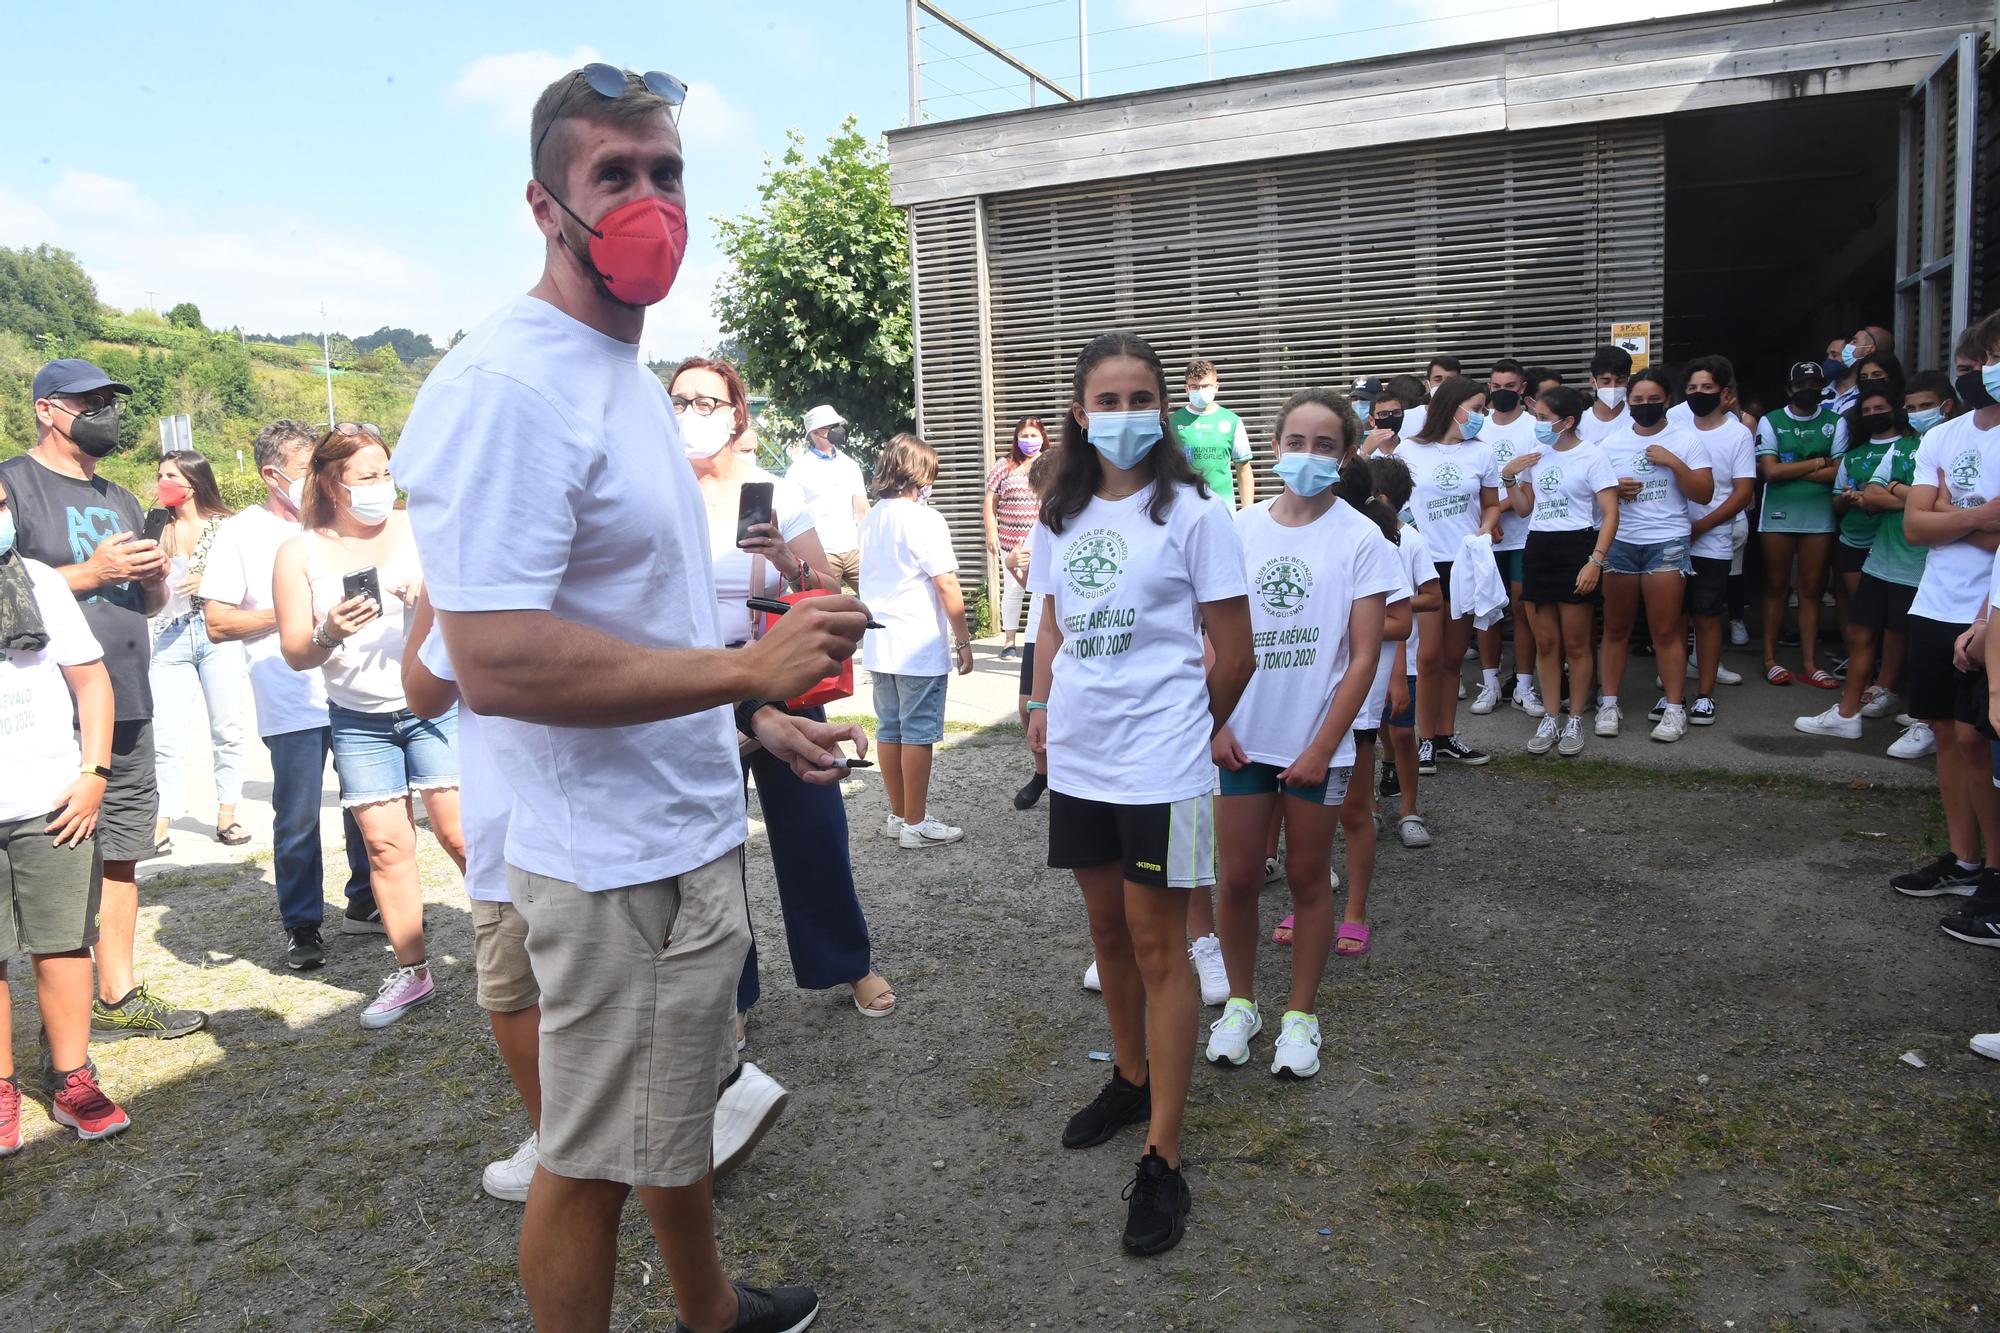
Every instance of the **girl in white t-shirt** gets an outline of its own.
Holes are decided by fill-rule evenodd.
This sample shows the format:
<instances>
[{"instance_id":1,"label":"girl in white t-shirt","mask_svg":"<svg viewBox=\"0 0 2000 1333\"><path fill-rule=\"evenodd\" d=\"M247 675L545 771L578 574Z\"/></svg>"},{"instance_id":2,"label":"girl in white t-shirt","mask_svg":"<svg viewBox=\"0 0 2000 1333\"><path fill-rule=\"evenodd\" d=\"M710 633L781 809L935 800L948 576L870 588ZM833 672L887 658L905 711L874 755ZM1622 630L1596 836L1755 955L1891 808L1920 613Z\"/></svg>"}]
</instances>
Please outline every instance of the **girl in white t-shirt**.
<instances>
[{"instance_id":1,"label":"girl in white t-shirt","mask_svg":"<svg viewBox=\"0 0 2000 1333\"><path fill-rule=\"evenodd\" d=\"M1210 748L1222 775L1217 817L1222 858L1218 921L1231 995L1211 1034L1205 1057L1213 1063L1241 1066L1262 1026L1254 985L1266 829L1280 809L1287 829L1285 867L1293 903L1292 985L1270 1068L1273 1075L1307 1079L1318 1072L1320 1037L1315 998L1336 937L1330 881L1332 843L1337 822L1349 839L1349 920L1338 928L1344 954L1366 953L1365 900L1374 844L1372 808L1373 737L1362 747L1354 730L1376 681L1390 596L1407 603L1395 549L1379 525L1374 505L1368 464L1355 458L1360 424L1346 398L1325 390L1306 390L1290 398L1278 416L1274 442L1282 493L1237 515L1259 669Z\"/></svg>"},{"instance_id":2,"label":"girl in white t-shirt","mask_svg":"<svg viewBox=\"0 0 2000 1333\"><path fill-rule=\"evenodd\" d=\"M1390 660L1383 716L1391 759L1384 764L1379 798L1399 800L1398 833L1403 846L1414 849L1430 846L1434 840L1417 808L1421 771L1418 737L1426 717L1420 717L1417 665L1425 637L1440 634L1444 605L1438 574L1420 530L1404 522L1400 527L1396 549L1403 568L1405 587L1410 590L1408 640L1396 641L1385 636L1383 657ZM1406 464L1391 453L1371 459L1371 479L1377 498L1391 514L1402 514L1409 502L1413 484Z\"/></svg>"},{"instance_id":3,"label":"girl in white t-shirt","mask_svg":"<svg viewBox=\"0 0 2000 1333\"><path fill-rule=\"evenodd\" d=\"M1226 507L1213 500L1170 433L1166 377L1153 347L1131 334L1103 334L1086 345L1076 364L1059 463L1033 537L1029 589L1045 594L1028 737L1049 758L1050 866L1074 871L1086 904L1113 1040L1115 1067L1107 1086L1063 1130L1064 1145L1076 1149L1106 1142L1126 1124L1149 1123L1145 1152L1131 1190L1124 1244L1130 1253L1157 1254L1179 1243L1190 1200L1180 1169L1180 1133L1194 1053L1189 1042L1198 1000L1186 939L1190 895L1215 884L1214 767L1208 744L1236 706L1255 667L1241 546ZM1204 672L1203 629L1214 659Z\"/></svg>"}]
</instances>

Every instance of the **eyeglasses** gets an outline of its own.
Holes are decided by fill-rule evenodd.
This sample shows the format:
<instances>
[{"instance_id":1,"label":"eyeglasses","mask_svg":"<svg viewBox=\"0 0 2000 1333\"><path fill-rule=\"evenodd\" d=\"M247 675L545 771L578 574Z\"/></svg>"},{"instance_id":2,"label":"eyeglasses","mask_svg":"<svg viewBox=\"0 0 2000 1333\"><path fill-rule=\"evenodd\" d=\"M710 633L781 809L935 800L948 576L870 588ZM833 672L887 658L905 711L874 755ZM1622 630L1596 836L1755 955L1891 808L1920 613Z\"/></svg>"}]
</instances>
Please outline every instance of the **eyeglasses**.
<instances>
[{"instance_id":1,"label":"eyeglasses","mask_svg":"<svg viewBox=\"0 0 2000 1333\"><path fill-rule=\"evenodd\" d=\"M691 407L699 417L708 417L720 410L734 408L732 401L701 395L689 396L670 395L670 401L676 413L684 413Z\"/></svg>"},{"instance_id":2,"label":"eyeglasses","mask_svg":"<svg viewBox=\"0 0 2000 1333\"><path fill-rule=\"evenodd\" d=\"M582 67L578 74L594 93L610 101L615 101L624 96L629 86L627 72L603 62L593 62ZM667 102L671 121L677 126L680 111L686 99L688 88L682 81L661 71L649 71L638 76L647 90ZM531 164L538 169L540 150L550 131L560 119L575 88L573 83L549 123L538 137L531 155Z\"/></svg>"},{"instance_id":3,"label":"eyeglasses","mask_svg":"<svg viewBox=\"0 0 2000 1333\"><path fill-rule=\"evenodd\" d=\"M383 438L379 427L372 423L358 423L349 422L336 424L333 434L345 437L352 436L366 436L379 441Z\"/></svg>"}]
</instances>

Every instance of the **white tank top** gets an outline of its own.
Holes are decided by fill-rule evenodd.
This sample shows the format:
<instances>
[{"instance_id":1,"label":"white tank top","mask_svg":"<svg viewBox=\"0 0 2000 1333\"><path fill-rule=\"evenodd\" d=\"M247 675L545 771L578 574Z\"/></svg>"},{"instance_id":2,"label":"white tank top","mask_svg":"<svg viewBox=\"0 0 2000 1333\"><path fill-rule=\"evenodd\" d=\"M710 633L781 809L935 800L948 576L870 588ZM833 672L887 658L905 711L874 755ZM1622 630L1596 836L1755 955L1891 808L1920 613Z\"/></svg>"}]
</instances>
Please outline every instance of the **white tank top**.
<instances>
[{"instance_id":1,"label":"white tank top","mask_svg":"<svg viewBox=\"0 0 2000 1333\"><path fill-rule=\"evenodd\" d=\"M396 712L407 708L401 677L401 662L406 632L406 606L399 593L421 580L415 545L406 531L402 537L403 549L377 568L383 603L380 614L352 637L340 643L320 669L329 701L352 711L375 714ZM316 533L305 533L307 567L316 626L344 599L344 575L367 566L340 552Z\"/></svg>"}]
</instances>

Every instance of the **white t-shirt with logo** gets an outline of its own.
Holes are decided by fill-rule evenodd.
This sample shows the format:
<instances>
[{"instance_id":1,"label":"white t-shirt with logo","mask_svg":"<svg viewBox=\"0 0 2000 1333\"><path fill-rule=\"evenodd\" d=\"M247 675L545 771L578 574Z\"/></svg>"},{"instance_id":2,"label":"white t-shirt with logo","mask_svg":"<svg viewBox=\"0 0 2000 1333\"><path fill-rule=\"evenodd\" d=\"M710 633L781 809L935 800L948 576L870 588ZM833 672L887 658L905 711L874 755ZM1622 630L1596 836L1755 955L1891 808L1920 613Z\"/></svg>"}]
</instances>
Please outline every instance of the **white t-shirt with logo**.
<instances>
[{"instance_id":1,"label":"white t-shirt with logo","mask_svg":"<svg viewBox=\"0 0 2000 1333\"><path fill-rule=\"evenodd\" d=\"M854 499L866 499L866 489L858 464L844 452L836 451L832 458L824 458L808 447L791 463L785 477L798 486L803 494L823 548L830 556L858 550L858 526L853 504Z\"/></svg>"},{"instance_id":2,"label":"white t-shirt with logo","mask_svg":"<svg viewBox=\"0 0 2000 1333\"><path fill-rule=\"evenodd\" d=\"M911 498L891 498L876 504L860 526L861 597L883 629L867 631L862 642L861 665L872 672L929 677L947 675L952 667L947 619L935 579L958 569L946 520L938 511Z\"/></svg>"},{"instance_id":3,"label":"white t-shirt with logo","mask_svg":"<svg viewBox=\"0 0 2000 1333\"><path fill-rule=\"evenodd\" d=\"M1618 413L1609 421L1598 419L1593 406L1587 406L1579 418L1577 428L1578 438L1585 443L1601 443L1612 435L1630 427L1631 420L1622 403ZM1584 395L1594 401L1594 393L1586 390Z\"/></svg>"},{"instance_id":4,"label":"white t-shirt with logo","mask_svg":"<svg viewBox=\"0 0 2000 1333\"><path fill-rule=\"evenodd\" d=\"M503 769L495 762L484 733L488 722L460 702L456 718L456 742L459 756L461 825L465 848L464 884L469 897L476 901L511 902L507 884L506 838L512 794ZM419 649L419 662L440 680L457 683L441 633L435 625Z\"/></svg>"},{"instance_id":5,"label":"white t-shirt with logo","mask_svg":"<svg viewBox=\"0 0 2000 1333\"><path fill-rule=\"evenodd\" d=\"M1669 424L1652 436L1640 437L1632 429L1628 426L1603 440L1601 447L1617 479L1631 478L1643 483L1638 497L1621 503L1617 540L1628 544L1641 545L1688 539L1690 529L1689 504L1671 469L1653 463L1644 456L1647 449L1656 444L1666 448L1694 470L1709 467L1707 454L1692 433Z\"/></svg>"},{"instance_id":6,"label":"white t-shirt with logo","mask_svg":"<svg viewBox=\"0 0 2000 1333\"><path fill-rule=\"evenodd\" d=\"M1533 532L1561 532L1594 530L1603 524L1597 495L1606 488L1616 488L1618 477L1601 447L1582 442L1566 450L1544 447L1538 460L1527 472L1536 499L1529 521Z\"/></svg>"},{"instance_id":7,"label":"white t-shirt with logo","mask_svg":"<svg viewBox=\"0 0 2000 1333\"><path fill-rule=\"evenodd\" d=\"M1497 467L1503 469L1516 455L1540 449L1534 433L1535 416L1524 408L1513 422L1502 425L1489 417L1476 442L1487 445L1493 450ZM1531 518L1514 514L1508 504L1509 487L1503 481L1501 489L1502 516L1494 548L1496 552L1516 550L1524 548Z\"/></svg>"},{"instance_id":8,"label":"white t-shirt with logo","mask_svg":"<svg viewBox=\"0 0 2000 1333\"><path fill-rule=\"evenodd\" d=\"M249 613L273 609L273 576L277 549L303 530L297 522L277 515L260 505L227 518L215 531L200 586L201 597L229 604ZM283 658L276 629L244 642L260 735L268 737L329 726L327 698L321 671L295 672Z\"/></svg>"},{"instance_id":9,"label":"white t-shirt with logo","mask_svg":"<svg viewBox=\"0 0 2000 1333\"><path fill-rule=\"evenodd\" d=\"M410 493L409 512L434 606L449 612L541 610L652 650L721 648L705 509L662 382L641 362L638 346L601 334L537 298L522 296L483 323L444 356L417 397L392 463L396 482ZM598 892L677 876L709 864L745 842L748 823L731 711L719 706L684 716L628 726L560 726L489 715L481 731L512 789L505 851L508 865Z\"/></svg>"},{"instance_id":10,"label":"white t-shirt with logo","mask_svg":"<svg viewBox=\"0 0 2000 1333\"><path fill-rule=\"evenodd\" d=\"M1923 436L1914 458L1914 485L1940 485L1953 508L1975 508L2000 494L2000 427L1982 432L1976 425L1976 413L1968 412L1941 423ZM1931 548L1909 613L1949 624L1968 624L1977 618L1992 575L1995 555L1963 540Z\"/></svg>"},{"instance_id":11,"label":"white t-shirt with logo","mask_svg":"<svg viewBox=\"0 0 2000 1333\"><path fill-rule=\"evenodd\" d=\"M1199 606L1247 594L1241 545L1226 505L1200 498L1192 486L1179 486L1161 524L1148 515L1152 485L1122 500L1094 498L1057 533L1038 523L1032 537L1030 590L1052 596L1064 637L1052 664L1053 685L1047 714L1049 787L1072 797L1122 804L1158 804L1204 795L1216 788Z\"/></svg>"},{"instance_id":12,"label":"white t-shirt with logo","mask_svg":"<svg viewBox=\"0 0 2000 1333\"><path fill-rule=\"evenodd\" d=\"M1704 518L1730 500L1735 480L1756 479L1755 436L1736 417L1726 415L1720 425L1708 431L1691 424L1681 427L1701 444L1714 477L1714 493L1707 503L1688 502L1689 523ZM1728 559L1733 557L1732 524L1717 525L1695 538L1689 554L1703 558Z\"/></svg>"},{"instance_id":13,"label":"white t-shirt with logo","mask_svg":"<svg viewBox=\"0 0 2000 1333\"><path fill-rule=\"evenodd\" d=\"M0 821L39 819L53 812L59 796L80 774L81 752L74 726L74 703L61 669L101 660L104 655L66 581L48 565L22 557L22 562L49 641L39 652L0 650L0 799ZM29 832L29 837L44 837L38 827Z\"/></svg>"},{"instance_id":14,"label":"white t-shirt with logo","mask_svg":"<svg viewBox=\"0 0 2000 1333\"><path fill-rule=\"evenodd\" d=\"M1435 562L1448 563L1456 558L1464 538L1480 529L1482 487L1500 488L1498 467L1492 447L1478 439L1451 446L1406 440L1395 449L1395 456L1403 460L1412 474L1413 489L1409 508Z\"/></svg>"},{"instance_id":15,"label":"white t-shirt with logo","mask_svg":"<svg viewBox=\"0 0 2000 1333\"><path fill-rule=\"evenodd\" d=\"M1399 438L1406 440L1421 432L1426 421L1428 412L1427 404L1418 404L1405 410L1404 418L1399 425L1398 432Z\"/></svg>"},{"instance_id":16,"label":"white t-shirt with logo","mask_svg":"<svg viewBox=\"0 0 2000 1333\"><path fill-rule=\"evenodd\" d=\"M1402 562L1407 586L1413 599L1422 594L1424 585L1439 580L1438 571L1420 531L1412 524L1404 523L1396 550ZM1405 642L1407 675L1416 675L1421 635L1421 616L1413 613L1411 634ZM1393 654L1395 644L1385 644L1385 654Z\"/></svg>"},{"instance_id":17,"label":"white t-shirt with logo","mask_svg":"<svg viewBox=\"0 0 2000 1333\"><path fill-rule=\"evenodd\" d=\"M746 642L761 623L754 627L745 600L751 593L753 557L736 545L734 523L714 526L710 532L710 556L714 572L718 627L726 645ZM741 479L747 483L768 482L773 485L773 512L780 535L788 545L813 529L813 519L799 488L790 481L751 467L743 469ZM782 575L773 561L763 561L764 586L755 595L775 597L784 591Z\"/></svg>"},{"instance_id":18,"label":"white t-shirt with logo","mask_svg":"<svg viewBox=\"0 0 2000 1333\"><path fill-rule=\"evenodd\" d=\"M1327 716L1331 700L1350 663L1349 621L1354 601L1378 594L1393 598L1405 583L1395 549L1372 520L1339 500L1322 517L1303 527L1286 527L1270 515L1275 498L1238 514L1235 526L1244 552L1257 669L1228 723L1241 750L1253 761L1287 768L1313 740ZM1340 741L1330 764L1336 769L1354 763L1355 743L1350 730ZM1362 668L1373 674L1376 662Z\"/></svg>"}]
</instances>

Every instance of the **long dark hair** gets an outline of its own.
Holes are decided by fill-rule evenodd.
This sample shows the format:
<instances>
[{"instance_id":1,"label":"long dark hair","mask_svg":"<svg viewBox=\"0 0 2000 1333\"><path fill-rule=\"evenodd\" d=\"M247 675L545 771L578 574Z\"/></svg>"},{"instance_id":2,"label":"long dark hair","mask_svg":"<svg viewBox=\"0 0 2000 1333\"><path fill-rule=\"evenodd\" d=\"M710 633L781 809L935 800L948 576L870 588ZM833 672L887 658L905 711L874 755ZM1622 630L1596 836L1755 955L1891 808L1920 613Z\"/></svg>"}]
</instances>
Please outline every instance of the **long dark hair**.
<instances>
[{"instance_id":1,"label":"long dark hair","mask_svg":"<svg viewBox=\"0 0 2000 1333\"><path fill-rule=\"evenodd\" d=\"M1441 444L1444 436L1453 424L1456 413L1469 399L1485 394L1485 389L1465 377L1454 375L1445 380L1432 394L1427 408L1424 427L1413 437L1418 443Z\"/></svg>"},{"instance_id":2,"label":"long dark hair","mask_svg":"<svg viewBox=\"0 0 2000 1333\"><path fill-rule=\"evenodd\" d=\"M1540 401L1558 415L1558 419L1572 418L1572 432L1580 424L1582 416L1588 407L1588 402L1579 391L1564 385L1556 385L1540 394Z\"/></svg>"},{"instance_id":3,"label":"long dark hair","mask_svg":"<svg viewBox=\"0 0 2000 1333\"><path fill-rule=\"evenodd\" d=\"M1361 428L1357 412L1348 397L1326 388L1307 388L1294 393L1281 407L1273 423L1272 438L1274 452L1283 435L1286 421L1293 411L1308 405L1317 405L1332 411L1339 422L1342 440L1342 464L1336 491L1337 498L1375 522L1393 544L1399 544L1401 527L1399 517L1377 498L1371 470L1367 461L1357 454Z\"/></svg>"},{"instance_id":4,"label":"long dark hair","mask_svg":"<svg viewBox=\"0 0 2000 1333\"><path fill-rule=\"evenodd\" d=\"M1878 352L1859 359L1856 363L1857 384L1861 368L1865 366L1874 366L1880 368L1886 376L1893 401L1900 407L1906 395L1906 374L1899 360L1894 354Z\"/></svg>"},{"instance_id":5,"label":"long dark hair","mask_svg":"<svg viewBox=\"0 0 2000 1333\"><path fill-rule=\"evenodd\" d=\"M1009 439L1009 458L1015 466L1028 462L1030 457L1021 451L1018 441L1023 430L1033 426L1042 438L1042 450L1034 457L1038 458L1049 449L1050 444L1049 433L1041 419L1035 416L1027 416L1017 422Z\"/></svg>"},{"instance_id":6,"label":"long dark hair","mask_svg":"<svg viewBox=\"0 0 2000 1333\"><path fill-rule=\"evenodd\" d=\"M176 450L163 455L161 462L173 462L187 482L196 506L197 515L202 518L223 517L232 513L221 493L210 463L204 454L190 450Z\"/></svg>"},{"instance_id":7,"label":"long dark hair","mask_svg":"<svg viewBox=\"0 0 2000 1333\"><path fill-rule=\"evenodd\" d=\"M1096 366L1113 357L1126 356L1140 360L1152 373L1158 397L1162 436L1140 465L1155 488L1146 510L1153 522L1163 524L1181 486L1192 487L1203 500L1209 497L1208 487L1193 468L1169 417L1166 380L1160 359L1150 344L1133 333L1113 332L1095 336L1080 352L1073 375L1071 411L1065 412L1059 466L1048 484L1041 511L1042 522L1054 533L1061 534L1068 520L1080 513L1093 499L1103 480L1098 452L1089 442L1085 427L1076 420L1077 410L1084 407L1086 381Z\"/></svg>"},{"instance_id":8,"label":"long dark hair","mask_svg":"<svg viewBox=\"0 0 2000 1333\"><path fill-rule=\"evenodd\" d=\"M1861 386L1854 402L1845 413L1849 449L1872 440L1862 423L1862 406L1870 398L1886 399L1894 414L1895 425L1900 435L1910 435L1915 433L1909 421L1903 400L1904 396L1893 384L1888 387L1878 387L1870 383Z\"/></svg>"}]
</instances>

